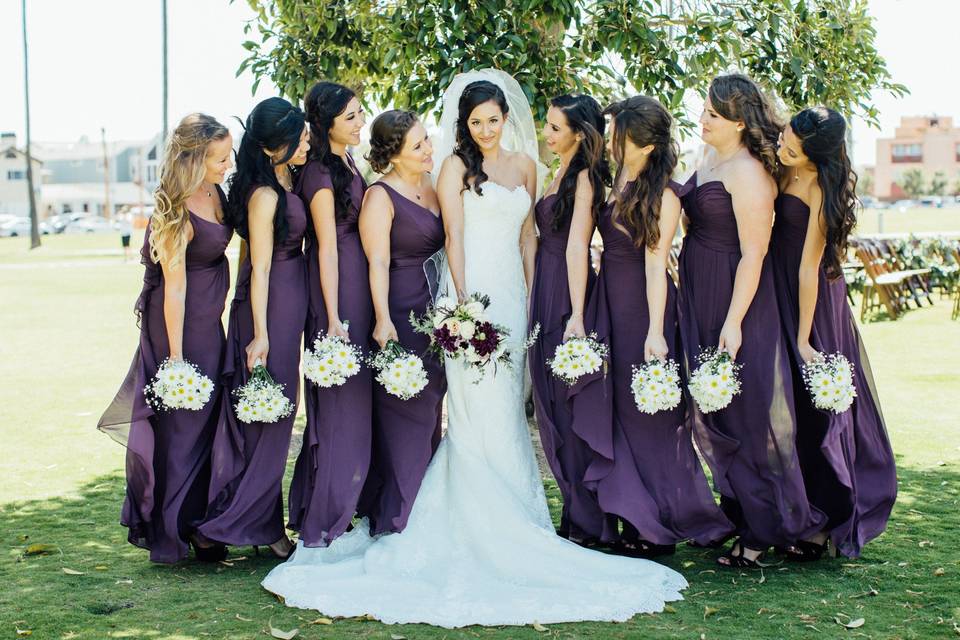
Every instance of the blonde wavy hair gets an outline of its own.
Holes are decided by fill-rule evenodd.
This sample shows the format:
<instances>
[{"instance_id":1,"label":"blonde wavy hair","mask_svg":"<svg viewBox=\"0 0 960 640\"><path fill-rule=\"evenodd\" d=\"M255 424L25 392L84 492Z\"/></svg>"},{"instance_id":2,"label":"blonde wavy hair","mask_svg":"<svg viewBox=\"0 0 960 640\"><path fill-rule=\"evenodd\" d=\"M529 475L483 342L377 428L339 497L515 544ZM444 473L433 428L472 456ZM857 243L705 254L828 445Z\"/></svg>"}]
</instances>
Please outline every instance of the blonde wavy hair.
<instances>
[{"instance_id":1,"label":"blonde wavy hair","mask_svg":"<svg viewBox=\"0 0 960 640\"><path fill-rule=\"evenodd\" d=\"M159 185L154 193L155 211L150 222L150 257L156 264L166 260L171 266L176 265L186 245L186 226L190 217L185 201L201 187L206 173L205 163L210 143L226 138L230 131L211 116L196 112L183 118L172 134L166 148L161 168Z\"/></svg>"}]
</instances>

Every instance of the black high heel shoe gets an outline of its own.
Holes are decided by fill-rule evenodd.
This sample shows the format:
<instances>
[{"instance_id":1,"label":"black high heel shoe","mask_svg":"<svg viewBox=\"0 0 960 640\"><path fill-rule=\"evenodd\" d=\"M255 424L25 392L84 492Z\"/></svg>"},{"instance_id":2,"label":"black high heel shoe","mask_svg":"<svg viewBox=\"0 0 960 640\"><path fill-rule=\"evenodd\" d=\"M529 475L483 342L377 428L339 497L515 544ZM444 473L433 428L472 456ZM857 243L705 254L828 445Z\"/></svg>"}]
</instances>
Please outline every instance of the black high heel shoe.
<instances>
[{"instance_id":1,"label":"black high heel shoe","mask_svg":"<svg viewBox=\"0 0 960 640\"><path fill-rule=\"evenodd\" d=\"M745 556L746 548L739 537L727 552L717 558L717 564L725 568L746 569L758 569L764 567L763 560L766 552L762 550L755 560Z\"/></svg>"},{"instance_id":2,"label":"black high heel shoe","mask_svg":"<svg viewBox=\"0 0 960 640\"><path fill-rule=\"evenodd\" d=\"M825 553L830 557L837 557L837 552L836 548L831 546L828 537L821 545L814 542L805 540L798 540L795 544L783 549L783 553L787 561L794 562L811 562L819 560Z\"/></svg>"},{"instance_id":3,"label":"black high heel shoe","mask_svg":"<svg viewBox=\"0 0 960 640\"><path fill-rule=\"evenodd\" d=\"M212 563L223 561L228 555L228 550L226 545L209 541L204 541L211 543L207 546L200 546L198 536L194 535L189 539L189 545L193 548L195 557L199 562Z\"/></svg>"},{"instance_id":4,"label":"black high heel shoe","mask_svg":"<svg viewBox=\"0 0 960 640\"><path fill-rule=\"evenodd\" d=\"M287 560L295 548L292 542L285 535L284 537L266 546L275 557L282 560ZM253 545L254 553L259 556L260 545Z\"/></svg>"},{"instance_id":5,"label":"black high heel shoe","mask_svg":"<svg viewBox=\"0 0 960 640\"><path fill-rule=\"evenodd\" d=\"M612 547L615 554L636 558L648 559L661 556L674 555L676 551L676 544L664 545L655 544L644 540L638 540L631 542L620 540Z\"/></svg>"}]
</instances>

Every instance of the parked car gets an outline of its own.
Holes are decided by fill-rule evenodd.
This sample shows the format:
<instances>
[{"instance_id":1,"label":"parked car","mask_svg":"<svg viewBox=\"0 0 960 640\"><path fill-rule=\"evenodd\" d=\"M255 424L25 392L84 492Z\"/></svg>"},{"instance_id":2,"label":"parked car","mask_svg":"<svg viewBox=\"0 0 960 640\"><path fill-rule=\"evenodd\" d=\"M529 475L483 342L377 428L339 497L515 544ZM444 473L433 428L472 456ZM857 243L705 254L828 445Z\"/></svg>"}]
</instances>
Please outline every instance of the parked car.
<instances>
[{"instance_id":1,"label":"parked car","mask_svg":"<svg viewBox=\"0 0 960 640\"><path fill-rule=\"evenodd\" d=\"M916 201L908 199L897 200L892 206L902 212L904 212L911 208L917 207L918 203Z\"/></svg>"},{"instance_id":2,"label":"parked car","mask_svg":"<svg viewBox=\"0 0 960 640\"><path fill-rule=\"evenodd\" d=\"M105 218L98 216L90 216L89 215L80 218L66 225L64 232L69 234L88 233L97 233L112 232L116 230L115 225Z\"/></svg>"},{"instance_id":3,"label":"parked car","mask_svg":"<svg viewBox=\"0 0 960 640\"><path fill-rule=\"evenodd\" d=\"M31 232L30 217L15 216L0 222L0 237L9 237L28 236ZM43 235L48 235L51 231L50 226L43 222L38 223L38 231Z\"/></svg>"}]
</instances>

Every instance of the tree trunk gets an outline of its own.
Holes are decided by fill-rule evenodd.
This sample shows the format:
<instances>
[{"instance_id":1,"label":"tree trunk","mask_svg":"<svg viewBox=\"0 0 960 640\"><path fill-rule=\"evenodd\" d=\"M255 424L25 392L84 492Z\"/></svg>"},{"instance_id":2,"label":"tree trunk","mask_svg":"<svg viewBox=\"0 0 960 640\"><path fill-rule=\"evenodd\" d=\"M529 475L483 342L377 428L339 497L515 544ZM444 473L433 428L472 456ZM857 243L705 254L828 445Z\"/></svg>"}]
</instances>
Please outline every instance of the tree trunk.
<instances>
[{"instance_id":1,"label":"tree trunk","mask_svg":"<svg viewBox=\"0 0 960 640\"><path fill-rule=\"evenodd\" d=\"M29 79L28 53L26 19L26 0L22 0L21 4L22 10L22 30L24 61L24 84L26 127L26 136L25 153L27 166L26 171L29 196L31 239L30 249L39 248L41 244L37 207L34 189L34 178L32 168L32 155L31 146L32 142L30 124Z\"/></svg>"}]
</instances>

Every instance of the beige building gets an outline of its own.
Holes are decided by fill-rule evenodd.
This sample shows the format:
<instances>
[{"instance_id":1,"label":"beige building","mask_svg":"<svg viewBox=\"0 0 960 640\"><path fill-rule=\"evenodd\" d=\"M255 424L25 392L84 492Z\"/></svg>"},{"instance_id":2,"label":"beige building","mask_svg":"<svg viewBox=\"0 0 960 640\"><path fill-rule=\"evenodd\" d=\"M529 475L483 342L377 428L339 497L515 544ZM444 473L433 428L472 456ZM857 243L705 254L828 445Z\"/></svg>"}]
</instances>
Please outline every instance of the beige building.
<instances>
[{"instance_id":1,"label":"beige building","mask_svg":"<svg viewBox=\"0 0 960 640\"><path fill-rule=\"evenodd\" d=\"M29 216L29 193L26 172L26 156L24 150L17 147L15 134L3 132L0 136L0 214L23 216ZM41 181L42 163L35 157L32 158L35 200L38 211L42 217Z\"/></svg>"},{"instance_id":2,"label":"beige building","mask_svg":"<svg viewBox=\"0 0 960 640\"><path fill-rule=\"evenodd\" d=\"M953 193L954 186L960 179L960 128L954 127L953 117L931 116L913 116L902 118L893 138L882 138L877 140L877 154L874 175L874 196L883 199L894 200L907 197L901 188L903 172L918 168L923 172L925 183L929 185L931 178L940 171L947 180L947 194Z\"/></svg>"}]
</instances>

